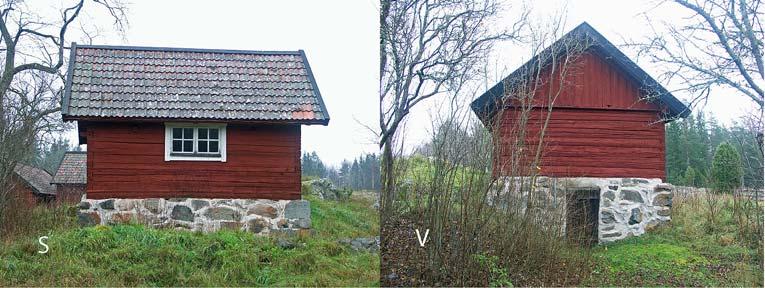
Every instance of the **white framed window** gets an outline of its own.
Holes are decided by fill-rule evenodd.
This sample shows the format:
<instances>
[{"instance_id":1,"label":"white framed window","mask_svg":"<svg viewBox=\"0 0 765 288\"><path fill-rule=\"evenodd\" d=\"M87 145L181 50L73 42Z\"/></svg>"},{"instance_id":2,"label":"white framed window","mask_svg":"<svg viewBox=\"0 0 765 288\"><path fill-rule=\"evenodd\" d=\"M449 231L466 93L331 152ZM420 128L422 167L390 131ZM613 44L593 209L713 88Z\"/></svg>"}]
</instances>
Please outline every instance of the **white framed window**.
<instances>
[{"instance_id":1,"label":"white framed window","mask_svg":"<svg viewBox=\"0 0 765 288\"><path fill-rule=\"evenodd\" d=\"M210 123L165 123L165 161L215 161L226 162L226 124Z\"/></svg>"}]
</instances>

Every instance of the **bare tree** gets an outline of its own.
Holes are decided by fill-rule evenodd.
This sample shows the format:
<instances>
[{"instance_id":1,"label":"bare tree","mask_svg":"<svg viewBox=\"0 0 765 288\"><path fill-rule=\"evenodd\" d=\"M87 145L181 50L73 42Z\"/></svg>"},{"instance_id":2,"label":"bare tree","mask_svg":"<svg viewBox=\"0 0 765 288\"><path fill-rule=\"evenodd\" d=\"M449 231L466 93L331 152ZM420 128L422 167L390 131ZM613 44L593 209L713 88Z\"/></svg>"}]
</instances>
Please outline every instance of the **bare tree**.
<instances>
[{"instance_id":1,"label":"bare tree","mask_svg":"<svg viewBox=\"0 0 765 288\"><path fill-rule=\"evenodd\" d=\"M628 45L638 47L641 55L647 56L652 62L666 65L668 69L661 74L661 80L668 82L677 81L683 85L682 89L693 95L691 106L704 101L709 97L712 88L719 86L732 88L749 98L763 108L765 69L763 62L763 30L761 19L762 13L760 9L761 1L756 0L672 0L661 2L661 6L675 4L690 13L687 24L678 27L675 23L663 23L666 33L655 32L645 43L632 43ZM654 21L647 17L649 24Z\"/></svg>"},{"instance_id":2,"label":"bare tree","mask_svg":"<svg viewBox=\"0 0 765 288\"><path fill-rule=\"evenodd\" d=\"M381 0L381 48L379 126L379 144L383 151L382 160L382 174L383 188L381 210L386 213L391 207L395 187L393 146L398 129L405 120L413 107L427 99L447 94L456 95L466 81L476 76L480 61L484 59L497 41L519 39L519 34L526 21L527 12L514 22L500 25L510 28L493 31L494 23L500 11L500 5L493 0L474 1L470 0L405 0L399 1Z\"/></svg>"},{"instance_id":3,"label":"bare tree","mask_svg":"<svg viewBox=\"0 0 765 288\"><path fill-rule=\"evenodd\" d=\"M88 2L80 0L68 7L61 9L58 19L50 19L38 14L35 8L22 1L5 0L0 7L0 35L2 69L0 73L0 145L3 149L0 153L0 216L11 191L9 179L17 162L29 156L33 149L36 138L43 132L61 126L60 117L55 117L60 110L60 101L62 94L65 63L67 56L65 52L68 48L65 44L73 26L81 16L83 9L104 9L112 18L117 29L121 32L126 22L126 7L118 0L93 0ZM86 30L86 36L90 36ZM95 7L86 8L91 5Z\"/></svg>"}]
</instances>

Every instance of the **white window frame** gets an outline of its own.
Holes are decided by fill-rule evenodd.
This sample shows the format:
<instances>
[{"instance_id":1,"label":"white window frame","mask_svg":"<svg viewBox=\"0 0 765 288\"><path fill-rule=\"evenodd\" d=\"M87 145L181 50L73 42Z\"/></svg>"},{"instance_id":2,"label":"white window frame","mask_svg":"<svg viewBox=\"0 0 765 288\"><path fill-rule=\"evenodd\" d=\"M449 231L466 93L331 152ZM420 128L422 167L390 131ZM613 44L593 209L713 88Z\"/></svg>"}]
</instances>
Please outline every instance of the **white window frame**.
<instances>
[{"instance_id":1,"label":"white window frame","mask_svg":"<svg viewBox=\"0 0 765 288\"><path fill-rule=\"evenodd\" d=\"M226 162L227 157L226 154L226 142L226 123L183 123L167 122L165 125L165 161L205 161ZM172 132L173 128L193 128L193 151L197 151L198 139L198 128L206 128L219 129L219 147L220 155L216 157L214 156L177 155L172 155ZM193 152L196 154L199 152Z\"/></svg>"}]
</instances>

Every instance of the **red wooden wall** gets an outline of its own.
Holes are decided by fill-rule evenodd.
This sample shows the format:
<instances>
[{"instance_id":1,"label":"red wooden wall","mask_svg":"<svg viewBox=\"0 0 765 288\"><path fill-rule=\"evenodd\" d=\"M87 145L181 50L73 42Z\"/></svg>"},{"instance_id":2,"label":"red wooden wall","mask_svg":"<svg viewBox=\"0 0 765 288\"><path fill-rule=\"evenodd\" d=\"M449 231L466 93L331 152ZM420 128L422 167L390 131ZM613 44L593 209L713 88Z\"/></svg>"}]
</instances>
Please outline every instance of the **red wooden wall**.
<instances>
[{"instance_id":1,"label":"red wooden wall","mask_svg":"<svg viewBox=\"0 0 765 288\"><path fill-rule=\"evenodd\" d=\"M558 72L552 78L548 69L541 75L549 75L541 80L542 86L536 90L535 103L525 128L526 134L523 141L527 146L524 152L527 162L531 160L539 141L539 135L547 113L549 94L561 91L554 103L550 121L546 129L541 160L541 175L560 177L620 177L665 178L665 164L664 123L660 121L659 106L640 100L641 96L638 87L615 67L594 53L586 53L568 71L560 87L561 76ZM500 116L502 141L495 155L499 156L495 161L495 171L506 175L508 162L512 153L511 140L518 132L519 112L513 108L508 108Z\"/></svg>"},{"instance_id":2,"label":"red wooden wall","mask_svg":"<svg viewBox=\"0 0 765 288\"><path fill-rule=\"evenodd\" d=\"M160 198L181 197L214 198L287 199L300 199L300 125L227 125L227 162L183 161L164 161L165 128L163 123L87 123L88 161L88 179L87 188L88 198L96 199L111 198L143 198L156 197Z\"/></svg>"}]
</instances>

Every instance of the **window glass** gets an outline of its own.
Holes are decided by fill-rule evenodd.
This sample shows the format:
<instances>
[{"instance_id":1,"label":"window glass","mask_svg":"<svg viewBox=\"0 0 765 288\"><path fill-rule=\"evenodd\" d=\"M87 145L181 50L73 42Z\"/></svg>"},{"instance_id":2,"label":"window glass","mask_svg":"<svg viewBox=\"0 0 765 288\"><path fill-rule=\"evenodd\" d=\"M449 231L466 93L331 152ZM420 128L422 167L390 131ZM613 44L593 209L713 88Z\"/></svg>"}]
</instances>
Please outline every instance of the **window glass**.
<instances>
[{"instance_id":1,"label":"window glass","mask_svg":"<svg viewBox=\"0 0 765 288\"><path fill-rule=\"evenodd\" d=\"M206 128L198 128L198 139L208 139L208 129Z\"/></svg>"},{"instance_id":2,"label":"window glass","mask_svg":"<svg viewBox=\"0 0 765 288\"><path fill-rule=\"evenodd\" d=\"M173 140L172 143L172 151L175 152L181 152L182 150L182 141L180 140Z\"/></svg>"},{"instance_id":3,"label":"window glass","mask_svg":"<svg viewBox=\"0 0 765 288\"><path fill-rule=\"evenodd\" d=\"M208 141L203 140L199 140L201 141L198 141L198 152L203 153L204 153L208 152L207 145ZM210 152L212 152L211 150Z\"/></svg>"},{"instance_id":4,"label":"window glass","mask_svg":"<svg viewBox=\"0 0 765 288\"><path fill-rule=\"evenodd\" d=\"M219 139L219 129L209 129L209 139Z\"/></svg>"},{"instance_id":5,"label":"window glass","mask_svg":"<svg viewBox=\"0 0 765 288\"><path fill-rule=\"evenodd\" d=\"M182 139L182 129L180 128L173 128L172 131L172 138L175 139Z\"/></svg>"},{"instance_id":6,"label":"window glass","mask_svg":"<svg viewBox=\"0 0 765 288\"><path fill-rule=\"evenodd\" d=\"M189 141L183 141L183 152L193 152L193 141L191 140L187 140Z\"/></svg>"},{"instance_id":7,"label":"window glass","mask_svg":"<svg viewBox=\"0 0 765 288\"><path fill-rule=\"evenodd\" d=\"M209 152L219 153L218 146L218 141L210 141L209 144Z\"/></svg>"}]
</instances>

